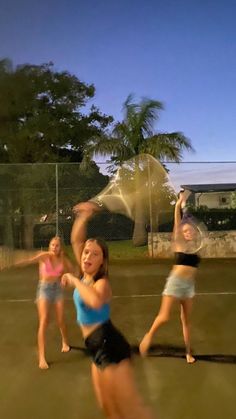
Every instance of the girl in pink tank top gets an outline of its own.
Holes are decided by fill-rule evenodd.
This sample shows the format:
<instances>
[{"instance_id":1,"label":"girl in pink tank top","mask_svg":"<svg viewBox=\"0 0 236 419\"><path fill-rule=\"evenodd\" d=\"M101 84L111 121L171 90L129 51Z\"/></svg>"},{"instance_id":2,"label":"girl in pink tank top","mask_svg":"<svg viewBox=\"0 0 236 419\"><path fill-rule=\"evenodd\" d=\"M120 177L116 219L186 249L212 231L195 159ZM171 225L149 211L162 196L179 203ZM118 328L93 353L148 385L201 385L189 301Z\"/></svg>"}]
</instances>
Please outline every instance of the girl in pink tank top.
<instances>
[{"instance_id":1,"label":"girl in pink tank top","mask_svg":"<svg viewBox=\"0 0 236 419\"><path fill-rule=\"evenodd\" d=\"M51 259L50 261L50 257L46 258L45 259L45 260L41 262L39 269L40 269L40 277L49 277L56 278L61 277L61 276L64 272L64 267L63 262L59 262L58 265L54 266L53 265Z\"/></svg>"},{"instance_id":2,"label":"girl in pink tank top","mask_svg":"<svg viewBox=\"0 0 236 419\"><path fill-rule=\"evenodd\" d=\"M68 352L70 349L67 338L65 322L64 321L64 299L61 284L61 276L66 272L73 272L74 270L70 260L65 256L62 247L60 237L53 237L50 241L48 251L40 252L35 256L17 263L16 266L22 266L35 263L39 263L39 280L37 289L36 300L38 311L39 324L37 336L38 338L39 369L48 369L49 367L45 354L45 335L49 317L49 311L52 304L54 305L55 309L57 322L59 327L62 339L62 343L61 352Z\"/></svg>"}]
</instances>

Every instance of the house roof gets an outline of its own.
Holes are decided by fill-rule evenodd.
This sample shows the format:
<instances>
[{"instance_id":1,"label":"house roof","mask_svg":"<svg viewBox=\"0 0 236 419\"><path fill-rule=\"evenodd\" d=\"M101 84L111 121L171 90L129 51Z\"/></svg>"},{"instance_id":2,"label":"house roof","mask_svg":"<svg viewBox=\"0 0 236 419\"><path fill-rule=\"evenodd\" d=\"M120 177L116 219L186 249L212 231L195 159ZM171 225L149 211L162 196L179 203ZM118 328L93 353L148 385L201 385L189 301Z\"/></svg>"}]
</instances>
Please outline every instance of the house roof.
<instances>
[{"instance_id":1,"label":"house roof","mask_svg":"<svg viewBox=\"0 0 236 419\"><path fill-rule=\"evenodd\" d=\"M232 191L236 191L236 183L222 183L220 184L191 184L181 185L181 188L189 190L196 193L207 192L219 192Z\"/></svg>"}]
</instances>

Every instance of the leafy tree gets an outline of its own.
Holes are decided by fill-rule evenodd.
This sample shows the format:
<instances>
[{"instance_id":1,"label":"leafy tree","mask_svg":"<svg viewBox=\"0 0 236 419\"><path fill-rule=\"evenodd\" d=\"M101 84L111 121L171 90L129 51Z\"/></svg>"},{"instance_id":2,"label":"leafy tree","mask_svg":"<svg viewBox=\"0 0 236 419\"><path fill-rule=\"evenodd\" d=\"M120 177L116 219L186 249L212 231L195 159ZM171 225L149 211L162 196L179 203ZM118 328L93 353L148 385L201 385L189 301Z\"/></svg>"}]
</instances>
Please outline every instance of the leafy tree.
<instances>
[{"instance_id":1,"label":"leafy tree","mask_svg":"<svg viewBox=\"0 0 236 419\"><path fill-rule=\"evenodd\" d=\"M232 192L230 198L230 202L231 200L230 204L230 208L235 209L236 209L236 192Z\"/></svg>"},{"instance_id":2,"label":"leafy tree","mask_svg":"<svg viewBox=\"0 0 236 419\"><path fill-rule=\"evenodd\" d=\"M180 162L182 157L183 150L194 151L189 139L180 132L162 133L156 133L154 126L159 117L159 113L163 108L163 104L158 101L146 98L141 100L140 103L133 103L133 96L130 94L123 105L124 117L123 121L115 124L111 134L94 136L89 140L86 146L86 157L90 157L98 154L111 157L109 161L112 165L113 169L127 160L142 153L147 153L160 160L168 159L169 161Z\"/></svg>"},{"instance_id":3,"label":"leafy tree","mask_svg":"<svg viewBox=\"0 0 236 419\"><path fill-rule=\"evenodd\" d=\"M133 96L129 95L125 102L123 107L124 113L124 120L115 124L111 134L95 136L87 143L86 149L85 158L89 159L93 156L99 154L103 156L109 156L110 169L113 173L118 165L122 165L123 162L142 153L147 153L160 160L166 159L170 161L181 162L182 154L183 150L194 151L189 139L180 132L162 133L156 133L154 126L159 117L159 113L163 108L163 104L158 101L146 98L137 103L133 102ZM141 245L146 243L146 235L145 226L142 220L144 219L141 208L139 208L135 219L134 238L135 245Z\"/></svg>"},{"instance_id":4,"label":"leafy tree","mask_svg":"<svg viewBox=\"0 0 236 419\"><path fill-rule=\"evenodd\" d=\"M35 225L38 224L37 228L50 225L55 235L56 229L56 220L58 220L59 227L59 231L62 232L62 227L67 222L68 229L73 220L72 208L77 202L89 199L98 193L107 184L109 177L100 173L97 165L92 161L88 170L84 171L78 163L70 164L65 163L57 164L34 164L22 165L12 164L0 165L0 242L5 245L12 246L16 245L22 248L32 248L34 243L34 235ZM45 223L41 222L42 215L46 215Z\"/></svg>"},{"instance_id":5,"label":"leafy tree","mask_svg":"<svg viewBox=\"0 0 236 419\"><path fill-rule=\"evenodd\" d=\"M88 85L82 82L75 76L65 71L60 73L54 69L52 63L37 65L25 64L14 68L10 60L4 59L0 63L0 161L6 163L24 163L70 161L81 161L83 156L83 148L87 141L94 135L101 135L106 127L113 121L112 117L101 114L95 106L91 106L86 115L80 111L95 94L95 89L93 85Z\"/></svg>"},{"instance_id":6,"label":"leafy tree","mask_svg":"<svg viewBox=\"0 0 236 419\"><path fill-rule=\"evenodd\" d=\"M0 163L14 164L25 163L82 162L84 145L93 135L101 135L113 120L110 116L102 115L96 107L92 105L86 114L81 111L94 96L95 92L95 87L82 82L75 76L65 71L59 72L55 70L52 63L37 65L24 64L15 68L10 60L0 60ZM20 224L19 231L22 245L26 247L32 247L33 239L32 232L36 217L43 213L55 212L55 166L29 165L23 166L7 165L1 167L0 178L0 199L4 204L4 210L0 216L4 218L1 229L4 241L8 244L13 242L14 227ZM87 182L93 184L94 195L107 183L107 178L102 175L95 163L90 162L86 172L82 176L77 167L72 170L68 168L63 171L67 174L67 183L73 184L75 178L81 189L77 196L76 203L80 196L92 197L93 191L83 193ZM60 198L60 210L64 212L66 206L73 205L68 197Z\"/></svg>"}]
</instances>

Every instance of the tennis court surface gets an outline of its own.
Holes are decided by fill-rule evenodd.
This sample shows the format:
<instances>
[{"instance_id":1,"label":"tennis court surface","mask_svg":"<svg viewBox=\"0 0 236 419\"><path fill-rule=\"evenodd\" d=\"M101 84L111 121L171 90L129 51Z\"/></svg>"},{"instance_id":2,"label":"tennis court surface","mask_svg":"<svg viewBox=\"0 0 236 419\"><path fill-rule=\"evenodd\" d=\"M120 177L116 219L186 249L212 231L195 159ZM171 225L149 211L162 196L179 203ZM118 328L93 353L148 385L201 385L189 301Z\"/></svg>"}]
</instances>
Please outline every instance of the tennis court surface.
<instances>
[{"instance_id":1,"label":"tennis court surface","mask_svg":"<svg viewBox=\"0 0 236 419\"><path fill-rule=\"evenodd\" d=\"M111 264L110 273L114 297L112 304L112 319L128 339L134 349L134 364L139 386L147 402L151 404L161 419L236 419L235 397L236 379L236 259L203 260L199 270L197 280L197 292L192 317L192 343L197 362L189 366L185 361L178 305L174 307L170 322L161 328L154 341L148 357L142 360L137 351L139 342L157 313L165 280L171 266L171 261L136 261L116 262ZM37 268L31 266L26 268L10 269L0 273L0 321L1 325L0 346L0 417L8 419L99 419L103 417L96 405L90 378L90 361L85 351L80 332L75 320L75 314L70 290L66 292L66 318L70 343L73 348L68 354L60 354L60 337L53 315L47 332L47 358L50 364L50 370L40 371L37 366L36 336L37 326L37 314L34 302L38 275Z\"/></svg>"}]
</instances>

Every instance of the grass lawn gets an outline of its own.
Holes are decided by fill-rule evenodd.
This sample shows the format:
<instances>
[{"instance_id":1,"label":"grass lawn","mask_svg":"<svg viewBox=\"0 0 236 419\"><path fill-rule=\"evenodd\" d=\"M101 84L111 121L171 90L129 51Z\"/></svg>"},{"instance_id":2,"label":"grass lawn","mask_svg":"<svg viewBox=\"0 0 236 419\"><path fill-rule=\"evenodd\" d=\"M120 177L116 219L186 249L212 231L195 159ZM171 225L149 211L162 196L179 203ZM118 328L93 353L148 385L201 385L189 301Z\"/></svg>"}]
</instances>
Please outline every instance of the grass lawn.
<instances>
[{"instance_id":1,"label":"grass lawn","mask_svg":"<svg viewBox=\"0 0 236 419\"><path fill-rule=\"evenodd\" d=\"M148 255L148 249L147 245L143 246L137 247L134 246L131 240L126 240L122 241L107 241L108 247L109 247L110 259L111 262L115 261L124 260L146 260L150 260L149 256ZM67 254L74 259L73 252L70 246L69 245L66 249Z\"/></svg>"}]
</instances>

